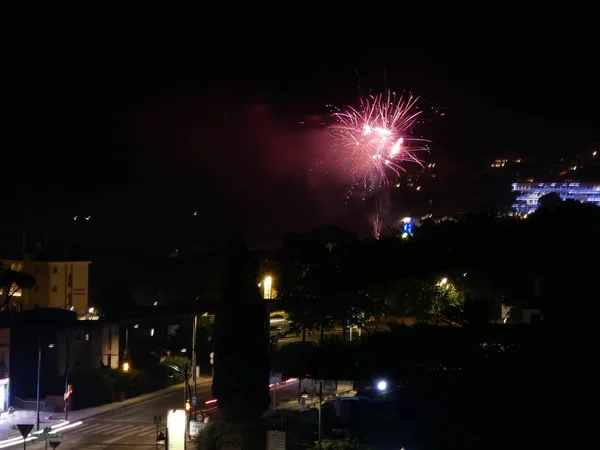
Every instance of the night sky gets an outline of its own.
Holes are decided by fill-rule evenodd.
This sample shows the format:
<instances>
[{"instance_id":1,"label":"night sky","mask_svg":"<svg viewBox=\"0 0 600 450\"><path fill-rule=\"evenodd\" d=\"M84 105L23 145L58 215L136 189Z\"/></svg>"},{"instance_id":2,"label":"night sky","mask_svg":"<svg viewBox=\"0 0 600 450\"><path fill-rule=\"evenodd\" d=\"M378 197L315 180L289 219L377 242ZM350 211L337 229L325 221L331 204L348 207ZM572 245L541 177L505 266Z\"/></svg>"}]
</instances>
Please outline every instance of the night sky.
<instances>
[{"instance_id":1,"label":"night sky","mask_svg":"<svg viewBox=\"0 0 600 450\"><path fill-rule=\"evenodd\" d=\"M46 41L30 51L15 48L5 60L1 108L0 141L3 151L3 248L20 241L22 227L51 230L49 239L60 245L89 243L167 248L185 246L193 242L223 242L234 230L248 233L253 248L275 247L286 230L304 231L318 225L337 224L351 228L358 220L342 201L340 180L312 169L327 154L330 143L327 131L317 126L297 126L300 121L319 123L328 103L354 103L358 84L354 69L358 67L363 86L382 90L385 67L390 89L411 91L447 109L446 118L430 125L435 152L453 171L474 171L483 166L488 156L508 152L547 158L578 153L600 138L597 71L598 35L591 21L561 19L473 19L433 19L402 28L403 32L362 40L349 34L324 33L246 36L218 46L199 37L192 49L136 44L92 45L85 51ZM72 222L74 217L93 216L89 222Z\"/></svg>"}]
</instances>

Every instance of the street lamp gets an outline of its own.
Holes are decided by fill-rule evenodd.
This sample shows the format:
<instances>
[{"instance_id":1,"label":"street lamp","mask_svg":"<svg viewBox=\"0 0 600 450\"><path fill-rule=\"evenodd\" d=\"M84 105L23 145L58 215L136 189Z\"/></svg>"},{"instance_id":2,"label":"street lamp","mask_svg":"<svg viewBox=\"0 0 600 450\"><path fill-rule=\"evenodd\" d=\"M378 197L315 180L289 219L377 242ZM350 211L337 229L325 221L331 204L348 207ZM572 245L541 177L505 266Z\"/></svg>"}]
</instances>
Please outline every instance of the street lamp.
<instances>
[{"instance_id":1,"label":"street lamp","mask_svg":"<svg viewBox=\"0 0 600 450\"><path fill-rule=\"evenodd\" d=\"M166 364L160 364L171 369L182 378L185 384L184 389L184 402L186 411L190 411L189 412L191 418L192 408L188 407L189 403L188 393L192 393L189 384L189 378L187 375L187 364L185 365L183 373L180 368L174 365Z\"/></svg>"},{"instance_id":2,"label":"street lamp","mask_svg":"<svg viewBox=\"0 0 600 450\"><path fill-rule=\"evenodd\" d=\"M36 431L39 431L40 427L40 388L41 366L41 338L42 337L38 336L38 350L37 373L37 384L36 407Z\"/></svg>"},{"instance_id":3,"label":"street lamp","mask_svg":"<svg viewBox=\"0 0 600 450\"><path fill-rule=\"evenodd\" d=\"M387 389L387 382L384 380L382 380L377 383L377 388L378 390L383 392L384 391Z\"/></svg>"},{"instance_id":4,"label":"street lamp","mask_svg":"<svg viewBox=\"0 0 600 450\"><path fill-rule=\"evenodd\" d=\"M263 298L268 300L271 299L272 295L272 277L270 276L266 276L263 283L264 285L264 293Z\"/></svg>"},{"instance_id":5,"label":"street lamp","mask_svg":"<svg viewBox=\"0 0 600 450\"><path fill-rule=\"evenodd\" d=\"M322 438L322 409L323 395L322 391L323 387L323 383L321 380L319 383L319 389L317 393L314 384L311 390L313 395L318 394L319 398L318 421L318 431L317 450L321 450ZM302 395L302 398L309 393L305 390Z\"/></svg>"},{"instance_id":6,"label":"street lamp","mask_svg":"<svg viewBox=\"0 0 600 450\"><path fill-rule=\"evenodd\" d=\"M38 335L38 350L37 373L37 382L36 405L36 430L39 431L40 427L40 394L41 372L42 349L41 342L41 336ZM48 348L53 348L53 344L48 344Z\"/></svg>"}]
</instances>

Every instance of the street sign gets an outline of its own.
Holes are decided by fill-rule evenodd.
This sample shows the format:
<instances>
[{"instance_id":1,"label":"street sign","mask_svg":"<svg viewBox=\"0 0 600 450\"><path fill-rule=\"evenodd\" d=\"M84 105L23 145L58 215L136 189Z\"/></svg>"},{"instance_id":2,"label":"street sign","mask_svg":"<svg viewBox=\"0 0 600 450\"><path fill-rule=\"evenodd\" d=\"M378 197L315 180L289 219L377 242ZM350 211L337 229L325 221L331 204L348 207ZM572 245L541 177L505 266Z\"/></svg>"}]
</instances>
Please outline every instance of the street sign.
<instances>
[{"instance_id":1,"label":"street sign","mask_svg":"<svg viewBox=\"0 0 600 450\"><path fill-rule=\"evenodd\" d=\"M46 432L42 433L37 436L37 440L41 442L50 442L48 443L57 442L61 442L63 437L62 433L44 433Z\"/></svg>"},{"instance_id":2,"label":"street sign","mask_svg":"<svg viewBox=\"0 0 600 450\"><path fill-rule=\"evenodd\" d=\"M194 395L191 399L192 406L196 406L197 402L197 399Z\"/></svg>"},{"instance_id":3,"label":"street sign","mask_svg":"<svg viewBox=\"0 0 600 450\"><path fill-rule=\"evenodd\" d=\"M195 437L199 435L199 434L206 426L207 425L202 422L200 422L195 420L191 420L189 424L189 433L191 437Z\"/></svg>"},{"instance_id":4,"label":"street sign","mask_svg":"<svg viewBox=\"0 0 600 450\"><path fill-rule=\"evenodd\" d=\"M21 434L24 439L29 435L34 426L33 424L17 424L17 427Z\"/></svg>"},{"instance_id":5,"label":"street sign","mask_svg":"<svg viewBox=\"0 0 600 450\"><path fill-rule=\"evenodd\" d=\"M200 422L202 422L204 420L204 416L202 412L198 412L196 415L196 420Z\"/></svg>"},{"instance_id":6,"label":"street sign","mask_svg":"<svg viewBox=\"0 0 600 450\"><path fill-rule=\"evenodd\" d=\"M162 416L154 416L153 420L154 422L154 424L161 424L162 420Z\"/></svg>"},{"instance_id":7,"label":"street sign","mask_svg":"<svg viewBox=\"0 0 600 450\"><path fill-rule=\"evenodd\" d=\"M324 380L323 389L328 390L336 390L337 386L336 386L337 384L335 380Z\"/></svg>"},{"instance_id":8,"label":"street sign","mask_svg":"<svg viewBox=\"0 0 600 450\"><path fill-rule=\"evenodd\" d=\"M221 447L220 445L221 450L241 450L242 448L242 439L237 436L225 435L221 437Z\"/></svg>"},{"instance_id":9,"label":"street sign","mask_svg":"<svg viewBox=\"0 0 600 450\"><path fill-rule=\"evenodd\" d=\"M285 450L286 446L286 433L281 431L267 431L267 450Z\"/></svg>"},{"instance_id":10,"label":"street sign","mask_svg":"<svg viewBox=\"0 0 600 450\"><path fill-rule=\"evenodd\" d=\"M271 373L269 380L270 384L274 385L272 386L277 386L281 384L282 384L282 373Z\"/></svg>"}]
</instances>

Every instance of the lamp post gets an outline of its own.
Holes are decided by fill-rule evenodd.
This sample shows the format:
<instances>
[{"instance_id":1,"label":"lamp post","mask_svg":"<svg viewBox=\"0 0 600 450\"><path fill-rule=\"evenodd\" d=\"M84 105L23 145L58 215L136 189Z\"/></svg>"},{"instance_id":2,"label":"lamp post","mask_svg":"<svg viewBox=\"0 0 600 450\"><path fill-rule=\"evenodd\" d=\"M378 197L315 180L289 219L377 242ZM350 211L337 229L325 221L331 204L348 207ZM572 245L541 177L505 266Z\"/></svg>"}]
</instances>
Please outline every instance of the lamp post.
<instances>
[{"instance_id":1,"label":"lamp post","mask_svg":"<svg viewBox=\"0 0 600 450\"><path fill-rule=\"evenodd\" d=\"M65 378L65 383L64 404L64 420L67 421L68 419L68 409L70 393L69 384L69 379L70 371L72 366L70 365L69 365Z\"/></svg>"},{"instance_id":2,"label":"lamp post","mask_svg":"<svg viewBox=\"0 0 600 450\"><path fill-rule=\"evenodd\" d=\"M198 315L194 314L193 328L192 339L193 339L192 346L192 375L194 387L193 396L196 397L197 385L197 380L196 367L197 363L196 352L197 330L198 322Z\"/></svg>"},{"instance_id":3,"label":"lamp post","mask_svg":"<svg viewBox=\"0 0 600 450\"><path fill-rule=\"evenodd\" d=\"M322 413L323 391L322 393L323 387L323 381L319 381L319 390L317 391L313 380L313 385L311 391L313 395L319 395L318 423L318 433L317 450L321 450L322 438ZM305 389L303 396L309 394Z\"/></svg>"},{"instance_id":4,"label":"lamp post","mask_svg":"<svg viewBox=\"0 0 600 450\"><path fill-rule=\"evenodd\" d=\"M37 373L37 385L36 408L36 430L39 431L40 427L40 389L41 367L41 338L42 337L38 336L38 350Z\"/></svg>"},{"instance_id":5,"label":"lamp post","mask_svg":"<svg viewBox=\"0 0 600 450\"><path fill-rule=\"evenodd\" d=\"M66 338L66 370L65 379L64 402L64 420L67 421L68 419L68 410L70 393L69 384L69 377L72 366L70 359L71 335L69 331Z\"/></svg>"},{"instance_id":6,"label":"lamp post","mask_svg":"<svg viewBox=\"0 0 600 450\"><path fill-rule=\"evenodd\" d=\"M185 384L184 389L184 404L188 404L188 393L191 393L188 376L187 375L187 364L184 370L184 374L177 366L166 364L161 364L172 369L176 373L181 376ZM192 410L191 403L190 405L188 415L188 420L186 420L186 428L185 430L186 436L189 431L188 429L189 425L189 421L191 417ZM168 427L167 430L167 437L166 435L167 441L167 449L168 447ZM187 441L188 440L184 440L184 449L186 445Z\"/></svg>"}]
</instances>

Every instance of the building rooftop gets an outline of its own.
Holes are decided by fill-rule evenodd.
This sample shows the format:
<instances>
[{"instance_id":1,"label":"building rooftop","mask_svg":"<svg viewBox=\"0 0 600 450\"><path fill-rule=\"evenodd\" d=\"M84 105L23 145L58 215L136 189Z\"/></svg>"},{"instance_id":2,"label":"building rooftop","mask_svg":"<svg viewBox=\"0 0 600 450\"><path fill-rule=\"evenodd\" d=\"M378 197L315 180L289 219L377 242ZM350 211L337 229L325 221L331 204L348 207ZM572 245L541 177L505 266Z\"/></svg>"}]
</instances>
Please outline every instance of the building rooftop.
<instances>
[{"instance_id":1,"label":"building rooftop","mask_svg":"<svg viewBox=\"0 0 600 450\"><path fill-rule=\"evenodd\" d=\"M86 262L91 264L91 261L87 260L75 259L65 252L66 253L54 253L40 252L42 253L8 254L0 253L0 260L11 260L22 261L27 260L43 262Z\"/></svg>"}]
</instances>

